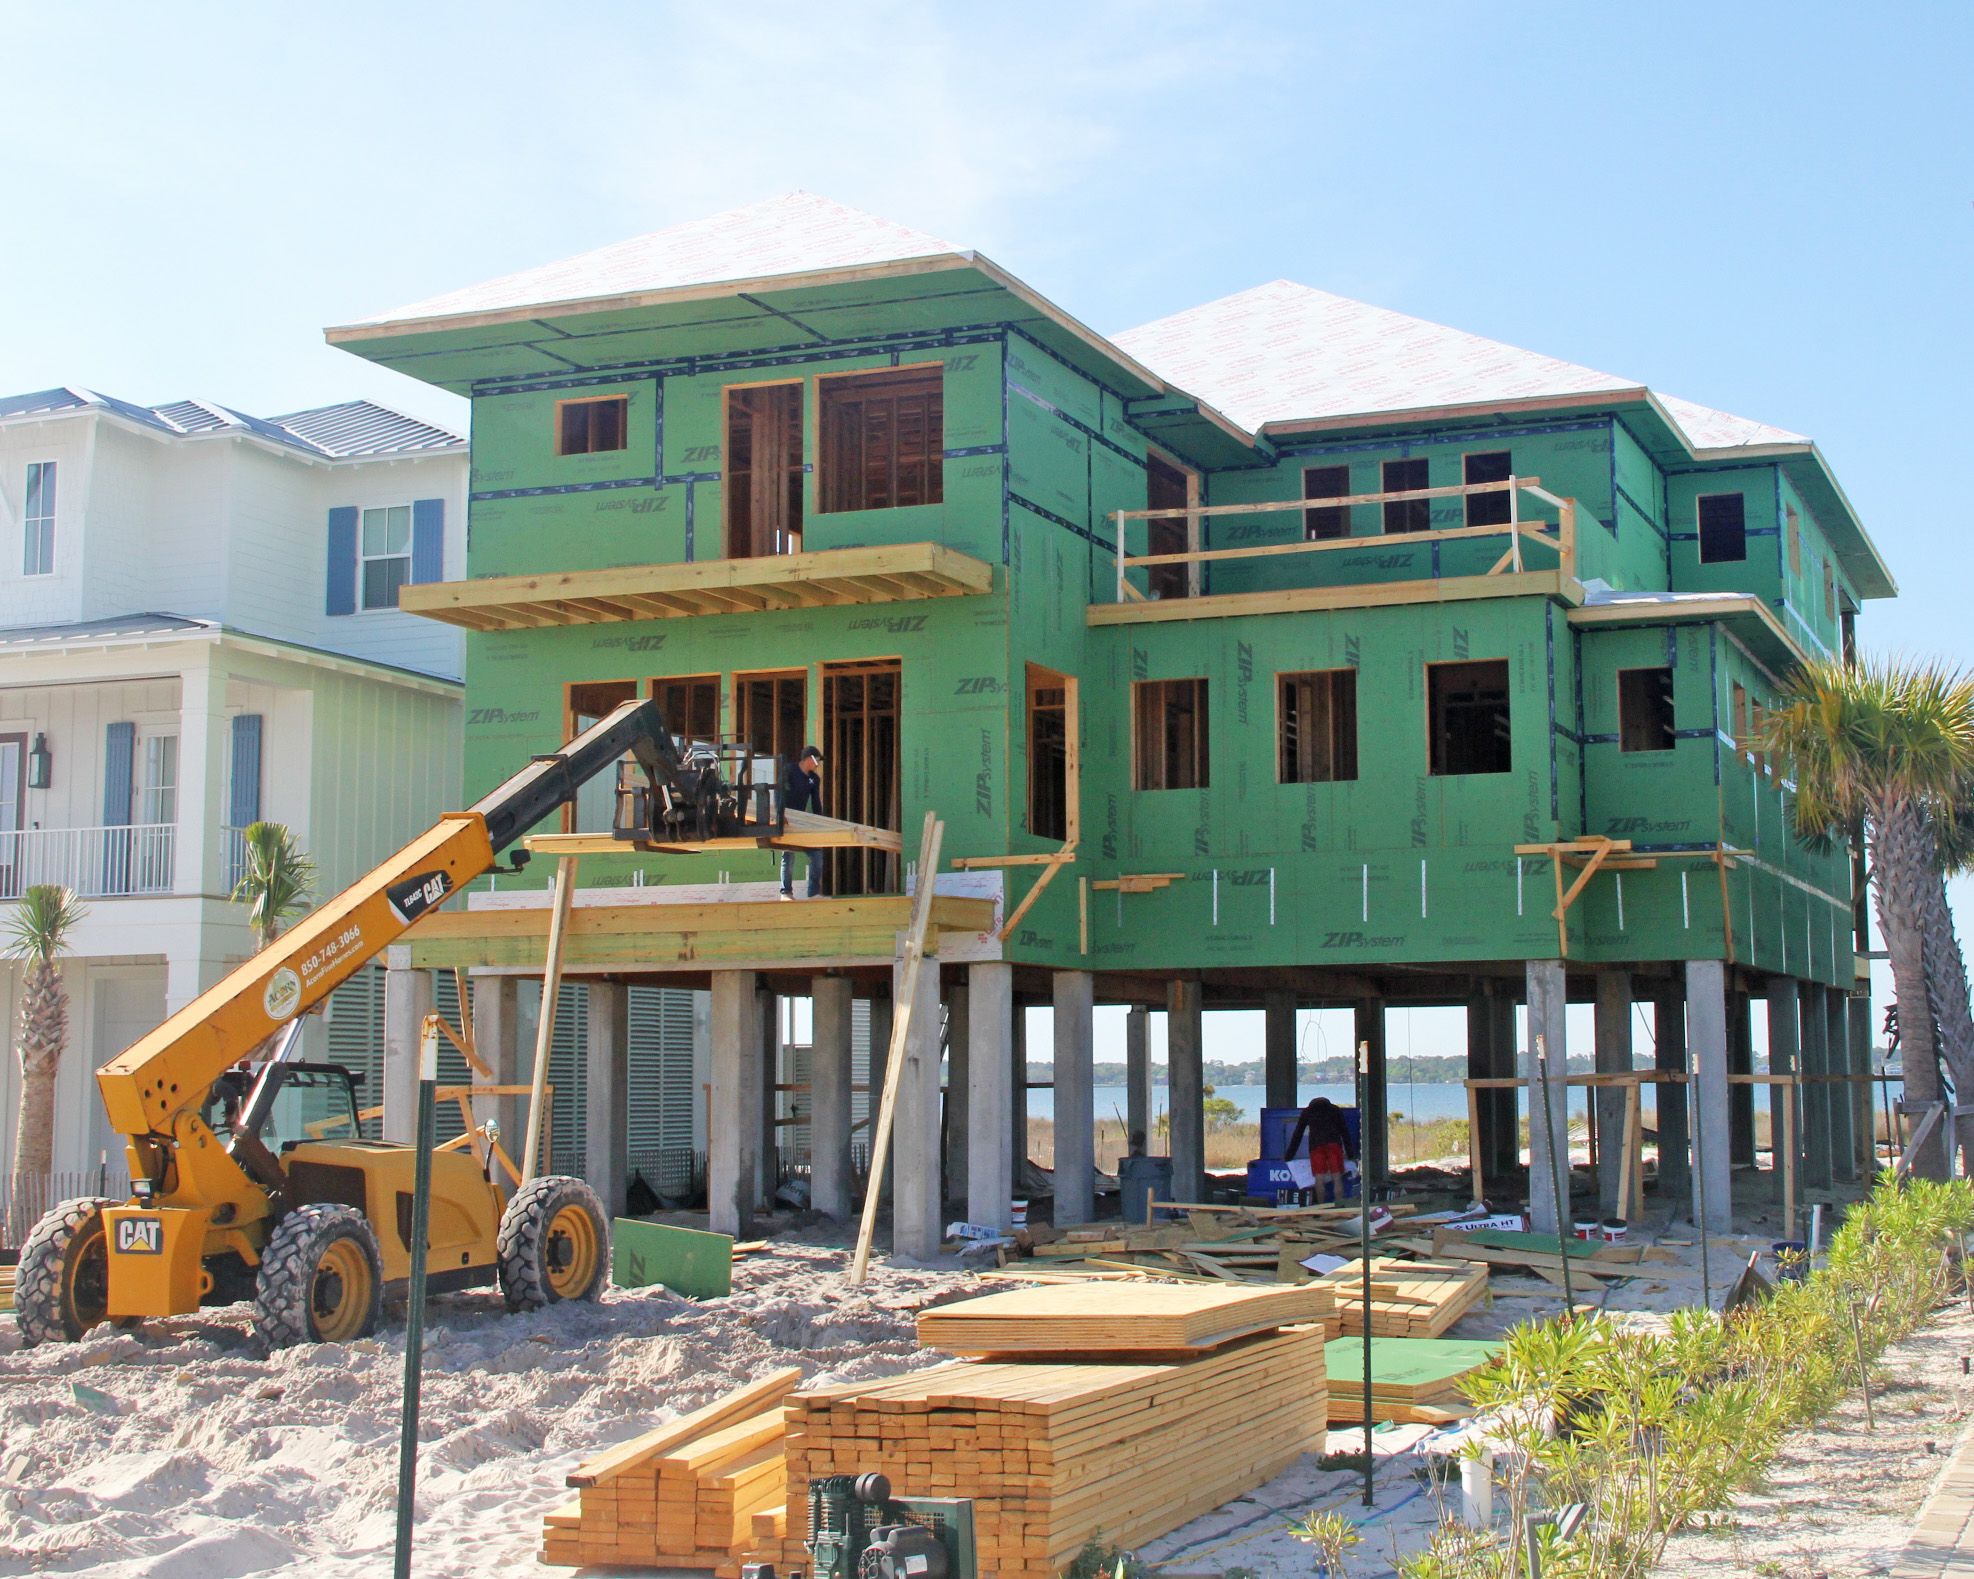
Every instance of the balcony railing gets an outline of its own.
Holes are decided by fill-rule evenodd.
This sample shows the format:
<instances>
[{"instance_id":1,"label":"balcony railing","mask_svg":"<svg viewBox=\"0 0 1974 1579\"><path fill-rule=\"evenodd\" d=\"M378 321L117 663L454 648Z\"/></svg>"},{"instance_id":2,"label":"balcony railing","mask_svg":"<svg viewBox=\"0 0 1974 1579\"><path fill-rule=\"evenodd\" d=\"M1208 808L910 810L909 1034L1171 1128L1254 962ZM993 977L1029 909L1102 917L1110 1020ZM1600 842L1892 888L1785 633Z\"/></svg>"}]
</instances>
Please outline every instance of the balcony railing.
<instances>
[{"instance_id":1,"label":"balcony railing","mask_svg":"<svg viewBox=\"0 0 1974 1579\"><path fill-rule=\"evenodd\" d=\"M0 900L18 899L27 887L38 884L64 885L85 898L170 894L173 889L176 826L169 824L136 824L104 827L23 830L0 833Z\"/></svg>"},{"instance_id":2,"label":"balcony railing","mask_svg":"<svg viewBox=\"0 0 1974 1579\"><path fill-rule=\"evenodd\" d=\"M1576 574L1576 502L1544 490L1536 477L1512 477L1500 481L1335 497L1115 511L1116 607L1161 602L1150 595L1151 573L1159 567L1184 567L1190 590L1163 602L1199 601L1196 566L1262 560L1277 563L1340 553L1392 555L1422 548L1427 556L1421 581L1443 579L1443 558L1466 564L1465 575L1479 579L1532 570ZM1506 520L1489 524L1310 538L1305 532L1306 512L1342 510L1347 524L1353 507L1465 498L1506 492ZM1201 547L1208 518L1297 515L1295 536L1287 540L1221 548ZM1131 554L1130 528L1136 522L1152 523L1184 522L1188 546L1185 550ZM1277 590L1325 591L1359 583L1347 561L1340 579L1257 581L1247 577L1239 597L1255 597ZM1524 495L1553 511L1554 520L1524 515ZM1487 551L1490 538L1499 544L1498 554ZM1371 578L1389 586L1391 577L1381 574ZM1450 545L1459 545L1461 553L1441 553ZM1211 603L1227 595L1216 593L1203 600ZM1301 562L1319 568L1322 559Z\"/></svg>"}]
</instances>

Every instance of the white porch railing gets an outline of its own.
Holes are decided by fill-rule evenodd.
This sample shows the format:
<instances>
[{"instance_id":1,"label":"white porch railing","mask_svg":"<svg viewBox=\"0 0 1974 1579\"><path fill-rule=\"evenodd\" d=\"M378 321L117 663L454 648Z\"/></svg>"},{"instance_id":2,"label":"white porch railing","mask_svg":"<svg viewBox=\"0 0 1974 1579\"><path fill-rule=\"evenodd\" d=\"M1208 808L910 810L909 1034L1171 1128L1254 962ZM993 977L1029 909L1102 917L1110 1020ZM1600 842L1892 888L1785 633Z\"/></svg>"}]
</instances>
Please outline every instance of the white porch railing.
<instances>
[{"instance_id":1,"label":"white porch railing","mask_svg":"<svg viewBox=\"0 0 1974 1579\"><path fill-rule=\"evenodd\" d=\"M229 895L237 887L245 871L246 857L243 827L221 826L223 873L225 889Z\"/></svg>"},{"instance_id":2,"label":"white porch railing","mask_svg":"<svg viewBox=\"0 0 1974 1579\"><path fill-rule=\"evenodd\" d=\"M175 826L171 824L139 824L104 827L23 830L0 833L0 900L17 900L27 887L37 884L54 884L68 887L84 898L167 894L173 891Z\"/></svg>"}]
</instances>

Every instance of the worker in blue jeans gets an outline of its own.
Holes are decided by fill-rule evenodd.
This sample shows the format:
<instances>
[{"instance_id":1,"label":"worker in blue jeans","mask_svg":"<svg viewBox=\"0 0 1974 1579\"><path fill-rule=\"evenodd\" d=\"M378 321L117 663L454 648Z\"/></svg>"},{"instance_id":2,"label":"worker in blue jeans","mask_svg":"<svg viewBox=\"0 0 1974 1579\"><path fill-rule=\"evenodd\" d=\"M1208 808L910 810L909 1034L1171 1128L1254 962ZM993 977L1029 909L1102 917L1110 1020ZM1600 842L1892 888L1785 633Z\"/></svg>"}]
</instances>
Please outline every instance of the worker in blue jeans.
<instances>
[{"instance_id":1,"label":"worker in blue jeans","mask_svg":"<svg viewBox=\"0 0 1974 1579\"><path fill-rule=\"evenodd\" d=\"M808 811L823 815L822 791L819 771L824 757L817 746L806 745L795 762L784 771L781 782L782 807L784 811ZM818 897L821 892L827 852L820 848L808 851L807 897ZM780 872L780 897L784 900L793 900L793 851L784 849L781 855Z\"/></svg>"}]
</instances>

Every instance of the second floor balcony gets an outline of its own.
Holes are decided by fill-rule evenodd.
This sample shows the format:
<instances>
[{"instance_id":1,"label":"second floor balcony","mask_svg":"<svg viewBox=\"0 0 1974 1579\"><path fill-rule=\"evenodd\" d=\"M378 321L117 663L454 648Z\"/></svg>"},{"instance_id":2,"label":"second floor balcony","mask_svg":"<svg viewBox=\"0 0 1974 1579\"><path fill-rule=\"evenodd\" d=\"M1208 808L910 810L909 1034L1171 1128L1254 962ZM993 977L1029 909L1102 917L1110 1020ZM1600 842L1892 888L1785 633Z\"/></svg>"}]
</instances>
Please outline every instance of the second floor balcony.
<instances>
[{"instance_id":1,"label":"second floor balcony","mask_svg":"<svg viewBox=\"0 0 1974 1579\"><path fill-rule=\"evenodd\" d=\"M196 893L199 887L180 859L179 828L173 823L142 823L110 826L26 829L0 832L0 902L16 900L31 886L47 884L66 887L85 900L152 897ZM244 831L231 827L219 828L222 881L230 894L244 868Z\"/></svg>"}]
</instances>

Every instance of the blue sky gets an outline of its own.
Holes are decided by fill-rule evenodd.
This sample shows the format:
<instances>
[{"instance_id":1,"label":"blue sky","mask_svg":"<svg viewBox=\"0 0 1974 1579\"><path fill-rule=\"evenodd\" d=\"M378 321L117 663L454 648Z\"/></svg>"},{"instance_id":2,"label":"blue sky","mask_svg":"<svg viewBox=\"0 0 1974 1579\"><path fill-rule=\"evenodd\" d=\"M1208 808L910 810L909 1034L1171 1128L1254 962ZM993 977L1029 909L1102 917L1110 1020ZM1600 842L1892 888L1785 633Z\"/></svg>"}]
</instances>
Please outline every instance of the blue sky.
<instances>
[{"instance_id":1,"label":"blue sky","mask_svg":"<svg viewBox=\"0 0 1974 1579\"><path fill-rule=\"evenodd\" d=\"M364 395L458 423L464 404L323 346L322 327L799 185L983 251L1099 330L1113 331L1280 275L1565 358L1815 437L1905 588L1861 622L1867 643L1970 660L1965 505L1946 479L1965 454L1974 348L1968 290L1974 245L1974 120L1966 111L1974 9L1963 4L1343 5L586 5L63 5L4 0L0 22L12 133L0 147L0 393L74 382L150 403L193 394L264 414Z\"/></svg>"}]
</instances>

